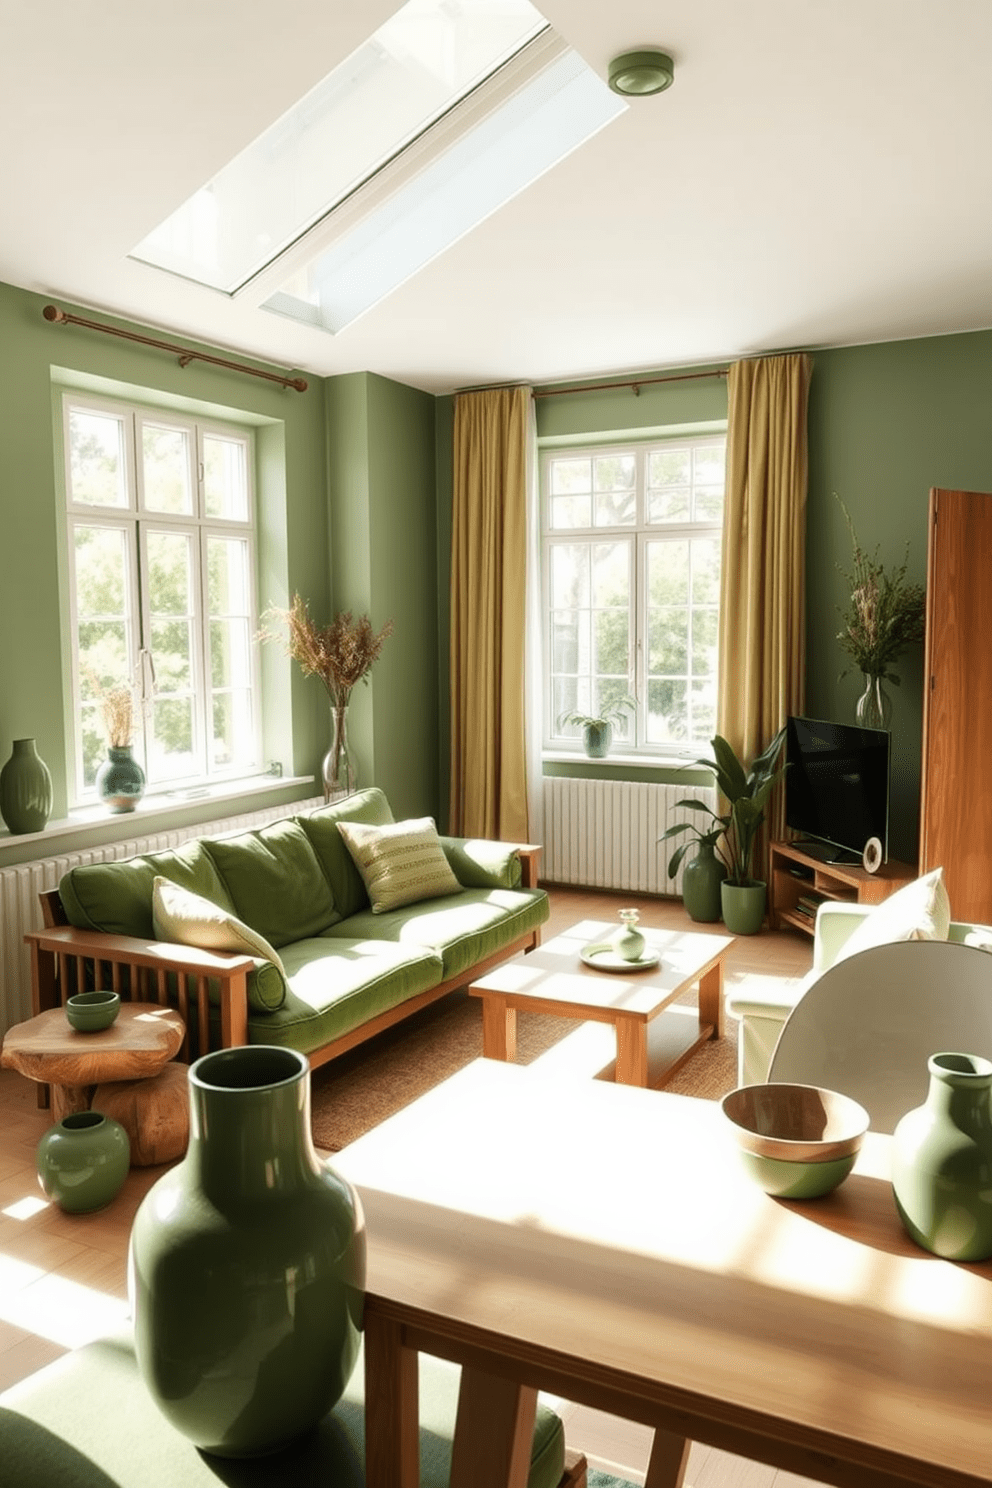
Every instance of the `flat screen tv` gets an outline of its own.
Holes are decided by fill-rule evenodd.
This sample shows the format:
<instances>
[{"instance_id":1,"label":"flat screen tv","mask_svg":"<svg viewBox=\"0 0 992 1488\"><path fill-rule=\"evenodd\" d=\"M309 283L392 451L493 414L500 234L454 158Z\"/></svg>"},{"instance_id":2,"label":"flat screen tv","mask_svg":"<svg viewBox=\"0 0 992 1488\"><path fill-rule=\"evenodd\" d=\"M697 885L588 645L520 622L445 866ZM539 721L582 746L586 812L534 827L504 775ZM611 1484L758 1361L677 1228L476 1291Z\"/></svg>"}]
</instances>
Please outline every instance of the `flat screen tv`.
<instances>
[{"instance_id":1,"label":"flat screen tv","mask_svg":"<svg viewBox=\"0 0 992 1488\"><path fill-rule=\"evenodd\" d=\"M886 731L791 716L787 722L785 791L787 827L815 841L811 850L822 844L825 850L818 854L826 861L843 861L848 854L860 859L868 839L879 838L887 858L890 754L890 734Z\"/></svg>"}]
</instances>

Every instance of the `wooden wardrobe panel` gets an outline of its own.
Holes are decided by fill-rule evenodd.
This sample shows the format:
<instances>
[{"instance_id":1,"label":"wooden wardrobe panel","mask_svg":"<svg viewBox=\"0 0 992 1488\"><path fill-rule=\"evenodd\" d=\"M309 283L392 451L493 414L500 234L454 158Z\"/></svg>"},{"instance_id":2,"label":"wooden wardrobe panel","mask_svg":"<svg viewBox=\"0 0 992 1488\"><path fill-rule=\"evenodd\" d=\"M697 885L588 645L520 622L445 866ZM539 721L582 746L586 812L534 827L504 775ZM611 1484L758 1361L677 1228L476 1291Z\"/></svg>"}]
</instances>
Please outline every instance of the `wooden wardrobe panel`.
<instances>
[{"instance_id":1,"label":"wooden wardrobe panel","mask_svg":"<svg viewBox=\"0 0 992 1488\"><path fill-rule=\"evenodd\" d=\"M935 489L930 492L920 859L921 872L944 866L953 919L992 924L992 769L989 764L989 736L992 720L992 494Z\"/></svg>"}]
</instances>

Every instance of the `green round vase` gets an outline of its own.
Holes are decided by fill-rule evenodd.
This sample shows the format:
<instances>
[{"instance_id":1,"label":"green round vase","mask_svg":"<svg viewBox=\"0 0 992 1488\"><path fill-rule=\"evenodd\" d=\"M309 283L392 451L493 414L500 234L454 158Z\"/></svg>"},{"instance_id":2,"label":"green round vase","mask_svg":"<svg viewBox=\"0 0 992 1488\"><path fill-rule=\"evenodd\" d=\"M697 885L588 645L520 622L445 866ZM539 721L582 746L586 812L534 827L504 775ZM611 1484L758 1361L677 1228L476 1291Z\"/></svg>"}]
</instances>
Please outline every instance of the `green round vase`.
<instances>
[{"instance_id":1,"label":"green round vase","mask_svg":"<svg viewBox=\"0 0 992 1488\"><path fill-rule=\"evenodd\" d=\"M718 922L721 918L721 885L727 874L726 866L716 857L713 843L699 842L697 854L684 865L682 883L682 898L687 913L693 921L705 923Z\"/></svg>"},{"instance_id":2,"label":"green round vase","mask_svg":"<svg viewBox=\"0 0 992 1488\"><path fill-rule=\"evenodd\" d=\"M108 757L99 767L96 776L97 793L113 814L119 814L133 811L144 794L145 776L143 769L133 755L133 746L108 746Z\"/></svg>"},{"instance_id":3,"label":"green round vase","mask_svg":"<svg viewBox=\"0 0 992 1488\"><path fill-rule=\"evenodd\" d=\"M766 886L765 882L743 885L732 884L725 880L720 886L722 919L731 934L744 935L759 933L763 923L766 904Z\"/></svg>"},{"instance_id":4,"label":"green round vase","mask_svg":"<svg viewBox=\"0 0 992 1488\"><path fill-rule=\"evenodd\" d=\"M126 1131L118 1122L93 1109L67 1115L43 1135L36 1149L36 1165L40 1184L45 1195L69 1213L86 1213L103 1207L115 1197L123 1185L130 1169L130 1144Z\"/></svg>"},{"instance_id":5,"label":"green round vase","mask_svg":"<svg viewBox=\"0 0 992 1488\"><path fill-rule=\"evenodd\" d=\"M357 1360L365 1283L365 1228L357 1195L314 1151L310 1130L310 1071L306 1056L278 1047L251 1046L208 1053L189 1068L191 1132L187 1157L154 1185L138 1210L131 1235L128 1276L138 1365L147 1388L170 1423L203 1450L229 1457L247 1457L274 1452L312 1427L339 1401Z\"/></svg>"},{"instance_id":6,"label":"green round vase","mask_svg":"<svg viewBox=\"0 0 992 1488\"><path fill-rule=\"evenodd\" d=\"M13 753L0 771L0 814L11 833L16 835L42 831L50 818L53 801L52 779L47 766L38 754L34 738L13 740Z\"/></svg>"},{"instance_id":7,"label":"green round vase","mask_svg":"<svg viewBox=\"0 0 992 1488\"><path fill-rule=\"evenodd\" d=\"M897 1209L908 1234L921 1247L937 1255L957 1261L978 1261L992 1256L992 1062L978 1056L958 1053L937 1053L928 1060L930 1082L926 1103L903 1116L893 1133L891 1178Z\"/></svg>"}]
</instances>

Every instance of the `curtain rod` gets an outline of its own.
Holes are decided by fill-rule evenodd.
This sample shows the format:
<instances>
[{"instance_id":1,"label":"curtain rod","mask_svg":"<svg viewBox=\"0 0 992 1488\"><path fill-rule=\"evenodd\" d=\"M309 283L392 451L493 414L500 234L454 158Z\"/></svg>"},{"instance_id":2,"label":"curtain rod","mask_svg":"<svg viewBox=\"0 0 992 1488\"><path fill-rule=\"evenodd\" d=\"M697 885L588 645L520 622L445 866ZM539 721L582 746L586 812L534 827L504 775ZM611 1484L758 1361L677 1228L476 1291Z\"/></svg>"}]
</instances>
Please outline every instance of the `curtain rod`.
<instances>
[{"instance_id":1,"label":"curtain rod","mask_svg":"<svg viewBox=\"0 0 992 1488\"><path fill-rule=\"evenodd\" d=\"M711 371L668 375L595 384L590 384L550 390L535 390L532 395L535 399L558 396L579 394L588 392L629 388L633 389L635 396L639 396L641 388L653 384L724 377L728 376L728 369L724 368Z\"/></svg>"},{"instance_id":2,"label":"curtain rod","mask_svg":"<svg viewBox=\"0 0 992 1488\"><path fill-rule=\"evenodd\" d=\"M103 332L144 345L176 354L181 367L185 367L191 362L197 360L274 382L286 388L291 388L301 393L307 391L308 383L304 378L292 378L269 372L235 361L188 349L174 344L145 336L106 324L89 320L64 311L53 305L46 305L42 312L45 319L54 324L71 324Z\"/></svg>"}]
</instances>

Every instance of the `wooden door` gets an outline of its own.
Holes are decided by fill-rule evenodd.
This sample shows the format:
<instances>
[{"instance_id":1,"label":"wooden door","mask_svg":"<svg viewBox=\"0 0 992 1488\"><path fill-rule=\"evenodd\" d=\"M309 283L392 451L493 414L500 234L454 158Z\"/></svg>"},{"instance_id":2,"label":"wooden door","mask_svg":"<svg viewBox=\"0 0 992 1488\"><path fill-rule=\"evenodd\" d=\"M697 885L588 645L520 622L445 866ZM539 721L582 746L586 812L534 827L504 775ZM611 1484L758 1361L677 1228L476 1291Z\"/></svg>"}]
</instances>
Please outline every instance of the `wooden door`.
<instances>
[{"instance_id":1,"label":"wooden door","mask_svg":"<svg viewBox=\"0 0 992 1488\"><path fill-rule=\"evenodd\" d=\"M992 769L990 743L992 728L992 494L932 489L930 495L921 822L920 872L944 866L953 919L992 924Z\"/></svg>"}]
</instances>

